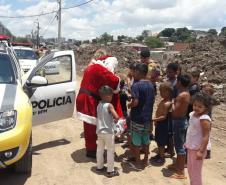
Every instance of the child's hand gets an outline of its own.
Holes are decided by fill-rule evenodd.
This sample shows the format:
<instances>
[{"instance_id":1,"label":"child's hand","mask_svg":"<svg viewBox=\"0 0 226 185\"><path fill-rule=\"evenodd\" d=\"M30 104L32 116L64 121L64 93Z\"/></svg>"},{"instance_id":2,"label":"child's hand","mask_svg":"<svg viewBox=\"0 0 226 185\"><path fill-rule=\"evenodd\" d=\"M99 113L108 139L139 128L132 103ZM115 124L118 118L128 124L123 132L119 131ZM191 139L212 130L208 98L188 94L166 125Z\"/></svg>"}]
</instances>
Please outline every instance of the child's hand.
<instances>
[{"instance_id":1,"label":"child's hand","mask_svg":"<svg viewBox=\"0 0 226 185\"><path fill-rule=\"evenodd\" d=\"M131 103L129 103L127 107L129 108L127 109L131 109Z\"/></svg>"},{"instance_id":2,"label":"child's hand","mask_svg":"<svg viewBox=\"0 0 226 185\"><path fill-rule=\"evenodd\" d=\"M200 151L197 151L196 155L196 159L199 160L203 160L203 157L204 153L199 150Z\"/></svg>"},{"instance_id":3,"label":"child's hand","mask_svg":"<svg viewBox=\"0 0 226 185\"><path fill-rule=\"evenodd\" d=\"M155 118L152 119L153 125L157 126L155 125L157 125L157 120L156 122Z\"/></svg>"},{"instance_id":4,"label":"child's hand","mask_svg":"<svg viewBox=\"0 0 226 185\"><path fill-rule=\"evenodd\" d=\"M130 96L128 96L128 101L131 101L132 97Z\"/></svg>"},{"instance_id":5,"label":"child's hand","mask_svg":"<svg viewBox=\"0 0 226 185\"><path fill-rule=\"evenodd\" d=\"M118 122L119 118L117 118L113 120L115 124Z\"/></svg>"}]
</instances>

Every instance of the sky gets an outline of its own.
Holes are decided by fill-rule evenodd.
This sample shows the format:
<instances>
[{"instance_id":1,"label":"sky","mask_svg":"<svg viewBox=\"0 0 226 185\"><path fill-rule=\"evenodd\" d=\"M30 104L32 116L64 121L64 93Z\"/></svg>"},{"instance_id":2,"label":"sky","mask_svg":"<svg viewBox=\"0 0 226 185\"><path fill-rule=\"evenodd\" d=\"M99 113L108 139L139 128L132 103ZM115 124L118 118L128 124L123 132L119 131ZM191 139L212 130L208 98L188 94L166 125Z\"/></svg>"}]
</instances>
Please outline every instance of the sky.
<instances>
[{"instance_id":1,"label":"sky","mask_svg":"<svg viewBox=\"0 0 226 185\"><path fill-rule=\"evenodd\" d=\"M141 34L143 30L151 30L154 34L168 27L178 28L179 27L186 27L190 29L196 29L207 30L210 28L214 28L219 31L223 26L226 26L226 0L95 0L90 3L77 8L62 10L62 37L83 40L95 38L106 32L115 36L119 35L136 36ZM56 13L49 15L29 18L19 19L0 18L0 21L16 36L24 36L37 29L37 21L40 23L40 35L46 38L53 37L57 37L57 22ZM9 16L31 15L50 12L57 10L58 8L57 0L0 0L0 15ZM89 0L62 0L62 7L70 7L87 1Z\"/></svg>"}]
</instances>

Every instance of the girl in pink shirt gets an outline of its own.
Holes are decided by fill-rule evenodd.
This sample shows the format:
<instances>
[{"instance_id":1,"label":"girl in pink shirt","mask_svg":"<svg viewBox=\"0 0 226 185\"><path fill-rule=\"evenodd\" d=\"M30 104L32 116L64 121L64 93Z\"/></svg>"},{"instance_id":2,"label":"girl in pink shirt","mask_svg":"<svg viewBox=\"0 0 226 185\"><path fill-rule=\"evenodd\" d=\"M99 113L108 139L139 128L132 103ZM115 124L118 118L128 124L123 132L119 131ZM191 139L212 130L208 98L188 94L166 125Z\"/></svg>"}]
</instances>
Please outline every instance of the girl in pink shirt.
<instances>
[{"instance_id":1,"label":"girl in pink shirt","mask_svg":"<svg viewBox=\"0 0 226 185\"><path fill-rule=\"evenodd\" d=\"M203 159L205 158L206 154L207 146L209 138L210 132L211 123L211 119L208 115L209 111L211 108L211 98L205 94L201 93L197 93L193 98L193 112L190 113L189 125L186 138L185 147L187 148L188 162L187 161L188 172L190 180L190 185L202 185L202 173Z\"/></svg>"}]
</instances>

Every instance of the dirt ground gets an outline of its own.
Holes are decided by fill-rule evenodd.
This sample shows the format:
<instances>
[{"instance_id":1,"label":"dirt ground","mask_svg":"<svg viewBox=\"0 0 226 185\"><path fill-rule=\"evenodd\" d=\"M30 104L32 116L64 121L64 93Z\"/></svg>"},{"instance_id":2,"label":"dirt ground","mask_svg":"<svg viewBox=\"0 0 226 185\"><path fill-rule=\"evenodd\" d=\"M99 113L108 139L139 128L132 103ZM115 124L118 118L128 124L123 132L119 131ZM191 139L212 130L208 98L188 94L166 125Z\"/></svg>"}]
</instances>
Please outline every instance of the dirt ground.
<instances>
[{"instance_id":1,"label":"dirt ground","mask_svg":"<svg viewBox=\"0 0 226 185\"><path fill-rule=\"evenodd\" d=\"M144 185L148 184L159 185L189 185L189 180L177 180L169 178L170 172L165 168L167 164L171 163L172 159L167 159L166 164L160 167L150 165L142 171L135 171L129 163L123 161L125 151L121 148L120 144L116 144L116 152L118 156L115 165L118 169L121 175L110 179L105 176L95 173L95 161L85 157L84 141L83 136L83 129L82 122L75 118L65 120L41 125L33 128L33 167L31 176L18 174L14 174L11 169L1 170L0 173L0 185L81 185L112 185L116 184L127 185ZM204 185L226 185L226 151L225 147L226 143L226 127L225 123L226 119L226 105L216 106L213 113L214 119L214 123L211 134L212 144L212 158L209 160L205 160L203 173ZM150 157L156 154L152 152L156 146L153 141L150 148Z\"/></svg>"}]
</instances>

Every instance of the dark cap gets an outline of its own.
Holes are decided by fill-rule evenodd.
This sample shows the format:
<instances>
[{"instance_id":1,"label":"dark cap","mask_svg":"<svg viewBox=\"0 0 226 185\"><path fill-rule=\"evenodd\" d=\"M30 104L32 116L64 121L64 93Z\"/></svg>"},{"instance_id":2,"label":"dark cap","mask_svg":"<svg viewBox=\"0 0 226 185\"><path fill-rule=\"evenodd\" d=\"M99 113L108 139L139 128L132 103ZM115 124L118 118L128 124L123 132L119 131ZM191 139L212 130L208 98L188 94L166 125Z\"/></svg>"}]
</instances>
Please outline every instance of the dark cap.
<instances>
[{"instance_id":1,"label":"dark cap","mask_svg":"<svg viewBox=\"0 0 226 185\"><path fill-rule=\"evenodd\" d=\"M141 51L140 56L146 58L150 57L150 53L149 49L144 49L142 50Z\"/></svg>"}]
</instances>

